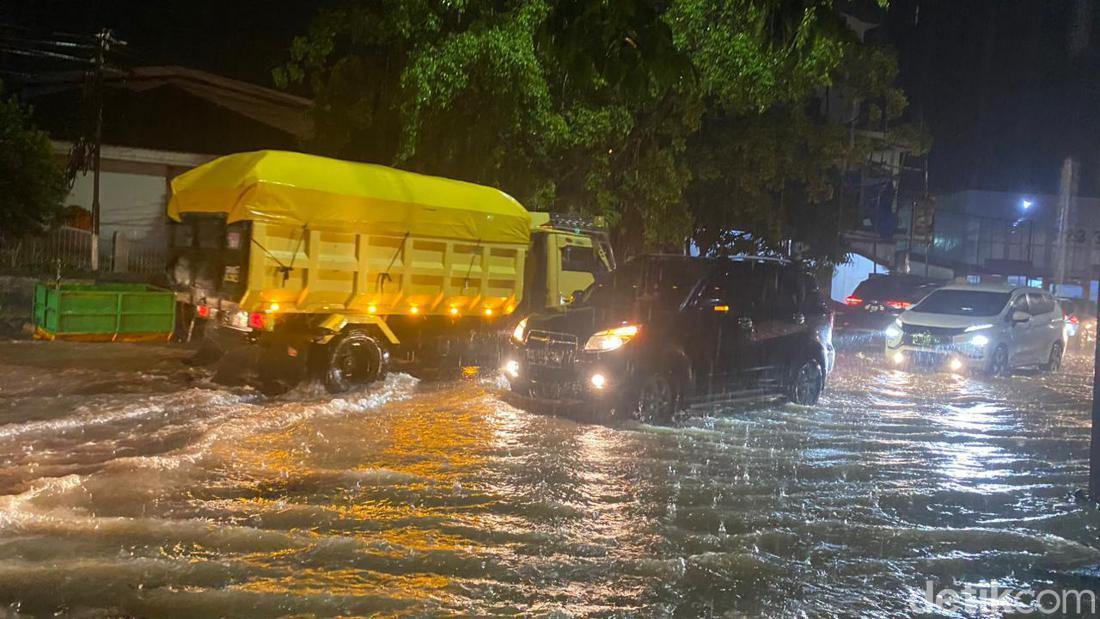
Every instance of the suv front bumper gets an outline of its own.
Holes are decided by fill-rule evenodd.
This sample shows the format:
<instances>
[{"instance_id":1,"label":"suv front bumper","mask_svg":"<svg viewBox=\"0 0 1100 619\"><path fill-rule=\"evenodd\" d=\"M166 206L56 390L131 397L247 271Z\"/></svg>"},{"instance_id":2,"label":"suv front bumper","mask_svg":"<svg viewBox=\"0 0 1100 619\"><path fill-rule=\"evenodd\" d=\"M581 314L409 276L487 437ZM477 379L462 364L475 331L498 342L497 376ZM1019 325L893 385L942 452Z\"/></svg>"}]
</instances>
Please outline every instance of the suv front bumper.
<instances>
[{"instance_id":1,"label":"suv front bumper","mask_svg":"<svg viewBox=\"0 0 1100 619\"><path fill-rule=\"evenodd\" d=\"M631 378L631 365L623 355L612 353L594 354L577 351L572 359L560 361L535 354L524 346L513 346L503 360L502 369L513 391L535 399L567 403L591 403L610 402L623 394Z\"/></svg>"},{"instance_id":2,"label":"suv front bumper","mask_svg":"<svg viewBox=\"0 0 1100 619\"><path fill-rule=\"evenodd\" d=\"M887 345L885 349L885 358L888 365L897 369L920 368L958 372L978 371L984 369L987 363L986 349L969 346L959 346L949 345L930 347L925 347L903 344L892 347Z\"/></svg>"}]
</instances>

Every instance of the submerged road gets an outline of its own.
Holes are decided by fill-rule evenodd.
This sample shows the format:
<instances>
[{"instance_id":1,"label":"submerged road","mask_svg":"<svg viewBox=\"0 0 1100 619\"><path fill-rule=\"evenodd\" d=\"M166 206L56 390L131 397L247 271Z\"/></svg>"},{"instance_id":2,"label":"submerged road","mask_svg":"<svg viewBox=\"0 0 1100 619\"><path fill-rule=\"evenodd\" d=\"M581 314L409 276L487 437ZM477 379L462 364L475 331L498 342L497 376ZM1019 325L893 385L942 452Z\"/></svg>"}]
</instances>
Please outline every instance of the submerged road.
<instances>
[{"instance_id":1,"label":"submerged road","mask_svg":"<svg viewBox=\"0 0 1100 619\"><path fill-rule=\"evenodd\" d=\"M248 390L220 388L180 364L183 350L155 346L12 342L0 346L0 601L14 616L71 613L153 616L394 615L699 615L722 614L896 616L924 607L926 587L998 586L1032 590L1099 584L1070 572L1100 563L1100 512L1083 509L1068 495L1086 483L1092 369L1086 358L1071 358L1062 372L987 379L885 370L873 354L844 353L825 397L814 409L771 403L720 408L681 427L602 426L527 412L506 403L491 378L427 385L401 374L360 393L334 399L309 386L272 401Z\"/></svg>"}]
</instances>

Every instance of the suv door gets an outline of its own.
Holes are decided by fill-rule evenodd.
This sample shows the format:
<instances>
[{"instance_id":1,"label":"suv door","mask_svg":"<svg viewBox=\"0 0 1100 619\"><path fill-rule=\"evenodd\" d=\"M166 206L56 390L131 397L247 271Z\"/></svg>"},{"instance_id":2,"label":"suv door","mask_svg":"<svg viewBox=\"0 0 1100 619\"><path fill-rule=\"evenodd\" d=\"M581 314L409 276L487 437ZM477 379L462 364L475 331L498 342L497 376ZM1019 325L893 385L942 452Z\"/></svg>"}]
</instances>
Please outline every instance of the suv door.
<instances>
[{"instance_id":1,"label":"suv door","mask_svg":"<svg viewBox=\"0 0 1100 619\"><path fill-rule=\"evenodd\" d=\"M750 296L746 294L746 283L733 264L720 266L702 280L688 306L684 316L688 322L680 327L691 333L692 349L690 353L695 367L697 392L701 395L717 395L744 389L749 360L755 357L754 350L752 313L754 309Z\"/></svg>"},{"instance_id":2,"label":"suv door","mask_svg":"<svg viewBox=\"0 0 1100 619\"><path fill-rule=\"evenodd\" d=\"M754 277L760 290L761 300L753 310L753 334L755 354L749 369L754 388L774 390L779 387L791 358L799 334L805 323L805 316L801 311L800 303L801 291L797 273L772 263L753 264Z\"/></svg>"},{"instance_id":3,"label":"suv door","mask_svg":"<svg viewBox=\"0 0 1100 619\"><path fill-rule=\"evenodd\" d=\"M1032 356L1030 337L1030 322L1018 323L1013 320L1013 316L1018 312L1022 312L1030 316L1028 305L1027 294L1020 292L1009 301L1009 310L1006 318L1009 322L1009 360L1011 366L1025 365L1031 362Z\"/></svg>"},{"instance_id":4,"label":"suv door","mask_svg":"<svg viewBox=\"0 0 1100 619\"><path fill-rule=\"evenodd\" d=\"M1033 346L1033 358L1035 363L1044 363L1049 360L1051 348L1056 340L1060 339L1064 322L1057 305L1052 296L1046 293L1029 293L1028 297L1029 305L1029 310L1032 316L1030 332Z\"/></svg>"}]
</instances>

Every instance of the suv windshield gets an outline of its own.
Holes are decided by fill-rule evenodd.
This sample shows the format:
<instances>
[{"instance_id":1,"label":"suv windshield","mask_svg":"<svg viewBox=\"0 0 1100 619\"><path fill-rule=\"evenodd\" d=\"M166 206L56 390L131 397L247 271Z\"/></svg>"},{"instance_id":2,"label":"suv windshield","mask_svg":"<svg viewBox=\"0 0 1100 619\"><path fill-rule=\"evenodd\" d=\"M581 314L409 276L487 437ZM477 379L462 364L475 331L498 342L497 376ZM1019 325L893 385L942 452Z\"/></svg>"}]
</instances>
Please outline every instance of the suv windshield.
<instances>
[{"instance_id":1,"label":"suv windshield","mask_svg":"<svg viewBox=\"0 0 1100 619\"><path fill-rule=\"evenodd\" d=\"M589 290L584 302L588 305L611 306L627 306L640 301L667 308L678 307L688 296L701 277L714 266L708 261L676 259L667 260L655 259L632 261L612 272L602 274Z\"/></svg>"},{"instance_id":2,"label":"suv windshield","mask_svg":"<svg viewBox=\"0 0 1100 619\"><path fill-rule=\"evenodd\" d=\"M1008 302L1010 294L1006 292L999 292L955 289L953 290L939 290L932 293L913 308L914 312L921 312L965 316L993 316L999 314Z\"/></svg>"}]
</instances>

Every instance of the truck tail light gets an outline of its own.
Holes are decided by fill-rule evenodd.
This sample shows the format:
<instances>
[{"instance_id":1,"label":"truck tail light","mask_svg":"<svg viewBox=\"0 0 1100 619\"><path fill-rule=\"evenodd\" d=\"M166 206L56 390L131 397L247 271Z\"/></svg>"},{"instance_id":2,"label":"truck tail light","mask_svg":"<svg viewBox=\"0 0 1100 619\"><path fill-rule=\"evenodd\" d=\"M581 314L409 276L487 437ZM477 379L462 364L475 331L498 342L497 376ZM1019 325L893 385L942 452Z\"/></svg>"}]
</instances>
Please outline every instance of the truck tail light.
<instances>
[{"instance_id":1,"label":"truck tail light","mask_svg":"<svg viewBox=\"0 0 1100 619\"><path fill-rule=\"evenodd\" d=\"M899 300L888 300L885 304L889 307L895 309L907 310L913 306L913 303L907 301Z\"/></svg>"},{"instance_id":2,"label":"truck tail light","mask_svg":"<svg viewBox=\"0 0 1100 619\"><path fill-rule=\"evenodd\" d=\"M267 323L267 315L261 312L251 312L248 321L248 326L253 329L260 330L265 330Z\"/></svg>"},{"instance_id":3,"label":"truck tail light","mask_svg":"<svg viewBox=\"0 0 1100 619\"><path fill-rule=\"evenodd\" d=\"M210 315L210 310L209 306L203 305L197 305L196 310L197 316L201 318L208 318Z\"/></svg>"},{"instance_id":4,"label":"truck tail light","mask_svg":"<svg viewBox=\"0 0 1100 619\"><path fill-rule=\"evenodd\" d=\"M849 306L857 306L863 304L863 299L852 295L845 298L844 303Z\"/></svg>"}]
</instances>

